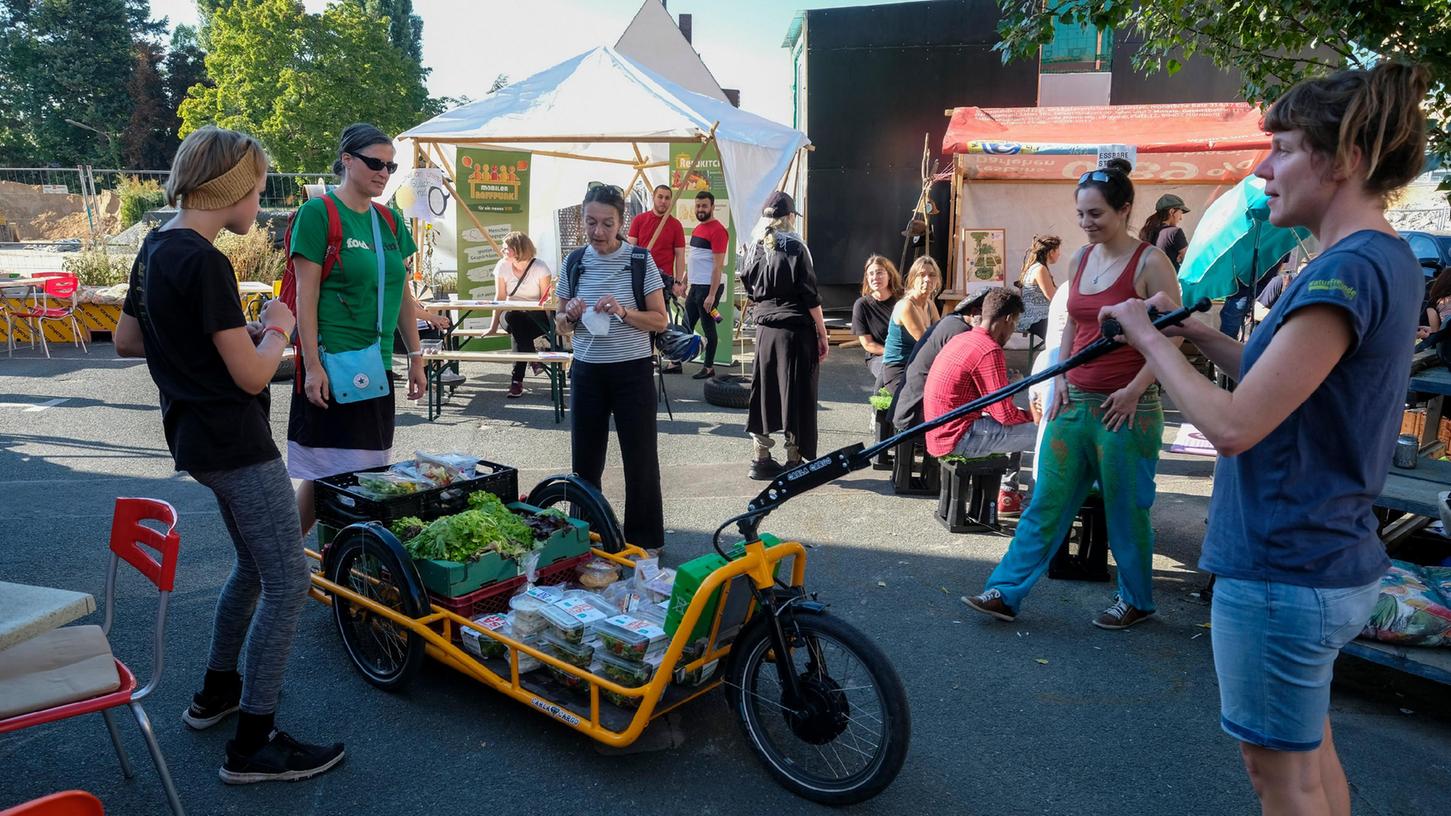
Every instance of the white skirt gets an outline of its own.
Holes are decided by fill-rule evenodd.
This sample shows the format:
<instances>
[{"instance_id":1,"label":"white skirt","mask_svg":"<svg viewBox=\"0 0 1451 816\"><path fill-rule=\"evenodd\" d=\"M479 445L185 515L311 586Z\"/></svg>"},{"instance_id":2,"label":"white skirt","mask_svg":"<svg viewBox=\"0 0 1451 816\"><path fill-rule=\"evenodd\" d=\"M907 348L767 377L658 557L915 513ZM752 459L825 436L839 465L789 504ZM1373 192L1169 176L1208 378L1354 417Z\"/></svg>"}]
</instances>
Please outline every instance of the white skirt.
<instances>
[{"instance_id":1,"label":"white skirt","mask_svg":"<svg viewBox=\"0 0 1451 816\"><path fill-rule=\"evenodd\" d=\"M392 457L391 450L368 450L337 448L307 447L289 440L287 451L287 470L291 478L310 480L388 465Z\"/></svg>"}]
</instances>

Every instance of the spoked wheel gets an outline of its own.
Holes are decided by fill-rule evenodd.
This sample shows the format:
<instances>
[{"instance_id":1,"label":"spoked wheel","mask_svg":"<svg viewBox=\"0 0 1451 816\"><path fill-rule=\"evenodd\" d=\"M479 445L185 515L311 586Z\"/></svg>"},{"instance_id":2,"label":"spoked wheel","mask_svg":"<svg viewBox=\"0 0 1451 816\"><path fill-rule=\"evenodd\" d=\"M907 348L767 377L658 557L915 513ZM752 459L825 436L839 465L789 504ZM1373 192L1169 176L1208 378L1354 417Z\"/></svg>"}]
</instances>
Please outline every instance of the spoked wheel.
<instances>
[{"instance_id":1,"label":"spoked wheel","mask_svg":"<svg viewBox=\"0 0 1451 816\"><path fill-rule=\"evenodd\" d=\"M828 805L856 804L877 795L891 783L902 766L910 739L910 715L903 684L885 655L854 627L829 615L785 613L781 621L789 646L789 655L777 655L768 626L753 626L733 649L738 654L725 690L752 748L778 782L801 797ZM800 685L798 700L781 683L776 661L784 657Z\"/></svg>"},{"instance_id":2,"label":"spoked wheel","mask_svg":"<svg viewBox=\"0 0 1451 816\"><path fill-rule=\"evenodd\" d=\"M421 617L428 609L426 597L410 572L412 565L399 556L401 548L387 531L376 525L347 527L332 544L327 567L328 579L377 604L412 618ZM404 626L371 609L340 596L333 596L333 612L340 636L354 664L371 684L390 691L402 689L415 674L425 654L425 639Z\"/></svg>"},{"instance_id":3,"label":"spoked wheel","mask_svg":"<svg viewBox=\"0 0 1451 816\"><path fill-rule=\"evenodd\" d=\"M586 522L591 532L600 537L600 549L610 553L618 553L624 549L624 535L612 507L599 491L576 476L555 476L540 482L528 496L527 503L543 509L559 505L569 516Z\"/></svg>"}]
</instances>

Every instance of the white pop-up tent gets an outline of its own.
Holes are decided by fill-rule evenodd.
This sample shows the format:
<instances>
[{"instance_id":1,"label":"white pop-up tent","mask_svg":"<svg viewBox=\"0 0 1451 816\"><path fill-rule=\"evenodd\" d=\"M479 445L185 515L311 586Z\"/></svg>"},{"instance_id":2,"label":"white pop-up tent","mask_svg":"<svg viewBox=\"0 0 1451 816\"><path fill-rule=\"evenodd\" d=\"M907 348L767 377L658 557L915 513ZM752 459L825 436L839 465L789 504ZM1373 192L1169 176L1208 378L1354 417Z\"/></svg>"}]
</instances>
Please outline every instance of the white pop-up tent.
<instances>
[{"instance_id":1,"label":"white pop-up tent","mask_svg":"<svg viewBox=\"0 0 1451 816\"><path fill-rule=\"evenodd\" d=\"M559 246L554 211L580 202L590 181L600 181L628 188L641 178L650 186L671 182L669 145L688 142L717 144L730 202L742 235L749 232L771 192L782 186L798 152L808 147L808 138L799 131L688 90L648 70L609 47L600 47L509 85L482 100L451 110L403 133L397 138L397 160L402 168L433 165L455 180L457 148L470 146L531 152L532 156L529 231L543 259L558 264ZM452 199L438 226L437 267L449 269L457 220ZM384 195L389 196L409 175L401 169Z\"/></svg>"}]
</instances>

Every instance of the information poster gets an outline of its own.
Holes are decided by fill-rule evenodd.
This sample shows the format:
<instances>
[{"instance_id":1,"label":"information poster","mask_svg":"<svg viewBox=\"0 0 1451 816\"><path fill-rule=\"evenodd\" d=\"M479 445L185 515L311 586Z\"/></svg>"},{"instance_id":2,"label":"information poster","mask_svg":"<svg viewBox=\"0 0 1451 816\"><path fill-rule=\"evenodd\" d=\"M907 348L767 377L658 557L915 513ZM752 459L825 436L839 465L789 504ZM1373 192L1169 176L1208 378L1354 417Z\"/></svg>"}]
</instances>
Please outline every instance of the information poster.
<instances>
[{"instance_id":1,"label":"information poster","mask_svg":"<svg viewBox=\"0 0 1451 816\"><path fill-rule=\"evenodd\" d=\"M730 241L722 276L725 288L717 308L722 318L717 327L718 344L715 364L731 364L733 357L733 328L735 320L736 263L739 240L730 204L723 167L717 146L713 141L702 151L699 141L671 144L670 157L671 173L670 184L679 191L674 213L683 225L688 243L693 229L700 223L696 214L695 197L698 192L708 191L715 196L713 218L719 220L727 229ZM696 326L698 335L702 327Z\"/></svg>"},{"instance_id":2,"label":"information poster","mask_svg":"<svg viewBox=\"0 0 1451 816\"><path fill-rule=\"evenodd\" d=\"M969 295L984 287L1003 286L1006 282L1005 249L1005 230L1000 228L963 228L959 247L962 266L965 278L960 289Z\"/></svg>"},{"instance_id":3,"label":"information poster","mask_svg":"<svg viewBox=\"0 0 1451 816\"><path fill-rule=\"evenodd\" d=\"M457 255L460 299L490 299L494 297L493 271L500 258L493 244L502 248L503 239L511 231L528 231L529 177L531 169L531 153L516 151L459 147L457 154ZM494 239L492 244L482 230Z\"/></svg>"}]
</instances>

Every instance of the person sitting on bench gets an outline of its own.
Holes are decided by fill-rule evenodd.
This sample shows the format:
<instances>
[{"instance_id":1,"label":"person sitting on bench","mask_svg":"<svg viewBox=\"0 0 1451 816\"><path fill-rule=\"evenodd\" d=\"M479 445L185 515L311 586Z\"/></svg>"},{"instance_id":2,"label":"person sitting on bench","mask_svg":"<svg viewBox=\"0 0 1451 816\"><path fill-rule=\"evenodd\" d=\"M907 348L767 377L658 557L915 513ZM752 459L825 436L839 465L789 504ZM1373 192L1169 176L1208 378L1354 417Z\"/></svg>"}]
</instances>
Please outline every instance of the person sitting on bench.
<instances>
[{"instance_id":1,"label":"person sitting on bench","mask_svg":"<svg viewBox=\"0 0 1451 816\"><path fill-rule=\"evenodd\" d=\"M982 300L990 289L983 289L960 302L952 312L932 326L913 348L908 358L906 370L888 411L896 430L900 432L923 421L923 393L930 368L943 347L953 338L976 327L981 314Z\"/></svg>"},{"instance_id":2,"label":"person sitting on bench","mask_svg":"<svg viewBox=\"0 0 1451 816\"><path fill-rule=\"evenodd\" d=\"M1022 297L1004 288L990 290L983 300L979 330L958 334L944 346L931 366L924 390L924 418L930 421L978 398L1008 385L1003 346L1011 336L1023 309ZM1018 454L1034 447L1037 429L1030 416L1007 399L949 422L927 433L926 444L928 453L939 458L949 455L977 458L1000 453ZM1005 473L998 499L999 512L1019 512L1022 499L1017 490L1017 461Z\"/></svg>"}]
</instances>

